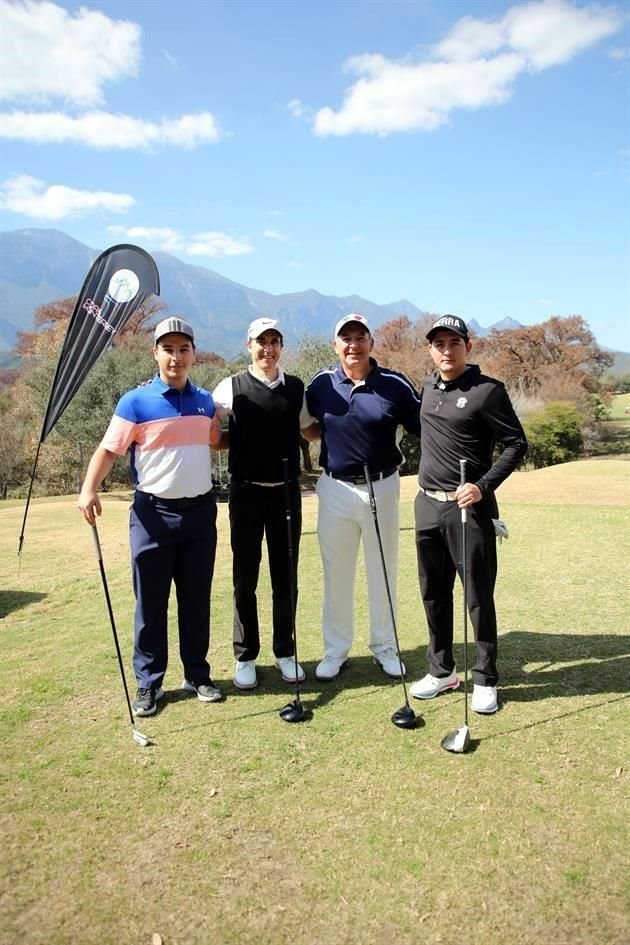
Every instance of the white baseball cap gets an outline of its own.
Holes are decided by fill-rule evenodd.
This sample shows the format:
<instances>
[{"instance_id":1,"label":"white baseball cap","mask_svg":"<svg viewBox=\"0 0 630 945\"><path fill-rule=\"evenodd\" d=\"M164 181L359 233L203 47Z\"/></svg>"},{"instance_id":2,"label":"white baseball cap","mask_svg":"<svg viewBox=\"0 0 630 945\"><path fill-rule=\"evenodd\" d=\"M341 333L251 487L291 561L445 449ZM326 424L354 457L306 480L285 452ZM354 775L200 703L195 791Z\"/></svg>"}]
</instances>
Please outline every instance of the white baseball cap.
<instances>
[{"instance_id":1,"label":"white baseball cap","mask_svg":"<svg viewBox=\"0 0 630 945\"><path fill-rule=\"evenodd\" d=\"M342 328L347 324L354 322L364 327L367 332L371 335L371 332L367 318L363 315L354 313L345 316L338 321L335 327L334 337L336 338L339 334Z\"/></svg>"},{"instance_id":2,"label":"white baseball cap","mask_svg":"<svg viewBox=\"0 0 630 945\"><path fill-rule=\"evenodd\" d=\"M270 317L261 317L251 322L248 329L248 340L257 338L265 332L271 330L276 331L282 338L282 332L279 326L279 321Z\"/></svg>"},{"instance_id":3,"label":"white baseball cap","mask_svg":"<svg viewBox=\"0 0 630 945\"><path fill-rule=\"evenodd\" d=\"M187 335L194 344L194 331L190 323L181 318L176 316L172 316L163 320L155 327L154 334L154 341L155 345L164 336L171 333L177 333Z\"/></svg>"}]
</instances>

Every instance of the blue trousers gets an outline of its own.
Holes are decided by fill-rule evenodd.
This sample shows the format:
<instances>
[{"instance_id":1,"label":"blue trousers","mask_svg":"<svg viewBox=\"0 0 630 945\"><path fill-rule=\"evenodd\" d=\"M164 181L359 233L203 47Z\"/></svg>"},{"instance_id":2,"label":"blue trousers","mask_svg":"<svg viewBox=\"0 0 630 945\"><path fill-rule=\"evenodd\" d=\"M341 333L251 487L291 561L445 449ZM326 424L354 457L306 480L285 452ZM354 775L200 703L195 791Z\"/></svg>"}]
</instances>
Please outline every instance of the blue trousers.
<instances>
[{"instance_id":1,"label":"blue trousers","mask_svg":"<svg viewBox=\"0 0 630 945\"><path fill-rule=\"evenodd\" d=\"M146 688L161 685L168 664L168 604L172 582L176 590L178 609L179 646L185 678L192 682L203 682L209 678L210 670L207 660L210 635L210 596L216 549L216 503L212 492L194 499L168 500L137 491L130 513L130 533L133 585L136 602L134 625L134 670L139 688Z\"/></svg>"}]
</instances>

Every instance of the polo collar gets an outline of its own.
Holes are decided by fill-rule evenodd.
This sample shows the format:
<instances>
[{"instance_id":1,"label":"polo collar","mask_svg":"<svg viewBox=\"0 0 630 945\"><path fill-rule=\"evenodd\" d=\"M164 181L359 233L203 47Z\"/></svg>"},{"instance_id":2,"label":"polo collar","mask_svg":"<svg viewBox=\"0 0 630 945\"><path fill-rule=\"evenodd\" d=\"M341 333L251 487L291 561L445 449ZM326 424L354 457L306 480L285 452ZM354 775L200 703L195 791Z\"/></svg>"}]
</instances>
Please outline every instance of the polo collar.
<instances>
[{"instance_id":1,"label":"polo collar","mask_svg":"<svg viewBox=\"0 0 630 945\"><path fill-rule=\"evenodd\" d=\"M350 383L354 385L361 384L367 384L370 379L373 375L374 370L378 367L377 361L373 357L369 357L370 370L366 376L362 381L355 381L346 375L340 362L337 364L335 374L336 378L339 383Z\"/></svg>"},{"instance_id":2,"label":"polo collar","mask_svg":"<svg viewBox=\"0 0 630 945\"><path fill-rule=\"evenodd\" d=\"M194 392L194 387L188 378L185 388L181 392L167 384L160 378L159 373L156 373L153 379L152 384L160 394L166 395L170 392L175 391L176 393L180 393L186 395L190 394Z\"/></svg>"}]
</instances>

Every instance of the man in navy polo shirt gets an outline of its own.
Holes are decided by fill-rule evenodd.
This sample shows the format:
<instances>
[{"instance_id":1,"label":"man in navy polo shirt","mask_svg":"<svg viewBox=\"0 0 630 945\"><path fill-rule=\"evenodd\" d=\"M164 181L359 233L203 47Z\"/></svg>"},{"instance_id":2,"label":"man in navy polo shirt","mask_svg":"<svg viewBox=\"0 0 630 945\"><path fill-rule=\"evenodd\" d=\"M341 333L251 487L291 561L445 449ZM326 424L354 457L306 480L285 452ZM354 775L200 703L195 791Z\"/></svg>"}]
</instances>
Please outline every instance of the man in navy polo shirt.
<instances>
[{"instance_id":1,"label":"man in navy polo shirt","mask_svg":"<svg viewBox=\"0 0 630 945\"><path fill-rule=\"evenodd\" d=\"M525 435L502 383L481 373L478 366L465 363L472 347L465 322L456 315L443 315L426 334L436 371L423 384L421 415L422 426L419 477L420 490L415 502L416 542L420 585L429 631L428 674L409 688L415 698L429 699L460 686L453 655L453 589L456 572L463 577L461 509L467 509L467 585L468 607L475 635L477 658L472 668L473 685L472 708L478 713L491 714L497 711L497 625L493 594L497 571L495 520L499 517L494 491L514 470L528 449ZM467 460L467 482L461 486L459 459ZM495 461L493 453L497 442L504 448Z\"/></svg>"},{"instance_id":2,"label":"man in navy polo shirt","mask_svg":"<svg viewBox=\"0 0 630 945\"><path fill-rule=\"evenodd\" d=\"M212 395L190 383L188 376L195 357L194 333L191 325L177 316L160 321L154 332L154 356L159 369L152 382L129 391L120 399L105 436L90 461L77 506L91 526L102 510L97 492L118 456L130 449L131 468L136 491L130 516L133 585L136 598L134 629L134 669L139 688L133 706L135 716L153 715L164 692L162 685L168 658L167 613L171 582L175 584L177 595L180 654L184 669L183 689L195 693L202 702L214 702L223 698L211 678L207 655L209 646L210 594L216 547L216 505L212 490L210 447L221 439Z\"/></svg>"},{"instance_id":3,"label":"man in navy polo shirt","mask_svg":"<svg viewBox=\"0 0 630 945\"><path fill-rule=\"evenodd\" d=\"M380 555L370 504L364 466L368 466L377 505L380 530L392 598L396 600L400 486L398 468L404 459L397 445L397 431L401 424L408 432L419 434L419 397L409 380L401 373L380 367L370 355L374 344L367 319L361 314L350 314L341 319L335 327L334 349L340 359L337 366L319 372L308 385L306 395L309 412L319 422L321 430L320 465L325 469L316 486L319 502L317 528L324 573L324 595L322 621L324 657L315 670L318 679L327 680L335 679L345 664L353 641L354 625L353 608L356 567L360 541L363 541L370 612L369 646L377 663L388 676L398 678L407 671L397 656Z\"/></svg>"}]
</instances>

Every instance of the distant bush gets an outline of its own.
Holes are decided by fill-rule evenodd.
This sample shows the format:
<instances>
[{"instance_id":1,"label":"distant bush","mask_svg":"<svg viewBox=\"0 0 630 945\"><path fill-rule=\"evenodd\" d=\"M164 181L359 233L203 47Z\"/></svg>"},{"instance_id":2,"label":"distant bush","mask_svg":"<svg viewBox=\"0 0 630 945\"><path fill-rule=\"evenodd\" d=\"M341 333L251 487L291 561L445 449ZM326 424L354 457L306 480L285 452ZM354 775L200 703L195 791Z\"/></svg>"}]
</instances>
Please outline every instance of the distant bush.
<instances>
[{"instance_id":1,"label":"distant bush","mask_svg":"<svg viewBox=\"0 0 630 945\"><path fill-rule=\"evenodd\" d=\"M584 442L583 431L584 417L571 402L555 401L546 404L529 414L523 425L527 436L529 447L526 459L528 465L539 468L570 461L577 458L582 451Z\"/></svg>"}]
</instances>

